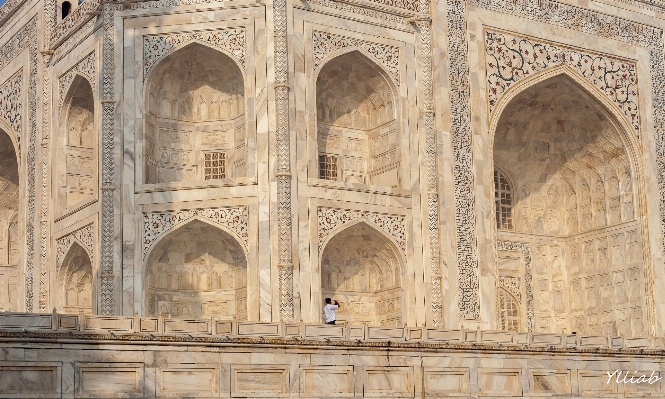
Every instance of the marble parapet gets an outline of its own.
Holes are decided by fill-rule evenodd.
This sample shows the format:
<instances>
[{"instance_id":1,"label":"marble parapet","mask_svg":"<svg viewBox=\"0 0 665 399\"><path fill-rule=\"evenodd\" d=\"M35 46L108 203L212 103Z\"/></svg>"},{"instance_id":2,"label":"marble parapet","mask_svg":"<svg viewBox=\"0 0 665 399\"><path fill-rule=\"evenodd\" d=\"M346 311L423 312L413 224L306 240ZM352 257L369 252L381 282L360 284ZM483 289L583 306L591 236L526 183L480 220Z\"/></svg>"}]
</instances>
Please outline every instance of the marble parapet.
<instances>
[{"instance_id":1,"label":"marble parapet","mask_svg":"<svg viewBox=\"0 0 665 399\"><path fill-rule=\"evenodd\" d=\"M564 333L558 334L549 333L493 331L465 329L434 329L423 327L406 327L402 328L346 325L333 326L318 324L240 321L209 318L190 319L165 317L139 317L83 315L52 313L46 314L24 313L0 313L0 339L11 337L79 337L83 339L124 339L132 341L181 341L194 340L198 342L230 342L247 338L271 339L281 343L295 343L302 344L312 339L316 346L322 340L344 346L399 347L409 348L426 347L468 347L478 351L480 345L490 347L509 347L514 350L543 348L547 350L563 349L572 351L583 350L615 350L625 354L627 350L635 350L642 354L645 350L653 350L654 354L665 353L665 337L647 337L599 336Z\"/></svg>"}]
</instances>

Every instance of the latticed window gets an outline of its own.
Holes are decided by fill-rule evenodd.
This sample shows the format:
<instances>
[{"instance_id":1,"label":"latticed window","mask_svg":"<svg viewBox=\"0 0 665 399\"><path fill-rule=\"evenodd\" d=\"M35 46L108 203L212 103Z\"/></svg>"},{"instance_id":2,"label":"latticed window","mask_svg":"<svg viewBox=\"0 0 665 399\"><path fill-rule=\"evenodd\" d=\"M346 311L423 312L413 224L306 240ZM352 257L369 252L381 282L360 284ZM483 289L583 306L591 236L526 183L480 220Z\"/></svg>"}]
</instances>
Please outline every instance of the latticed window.
<instances>
[{"instance_id":1,"label":"latticed window","mask_svg":"<svg viewBox=\"0 0 665 399\"><path fill-rule=\"evenodd\" d=\"M205 180L218 179L226 178L226 164L225 153L221 152L209 152L204 154L205 158L205 165L204 170L205 176Z\"/></svg>"},{"instance_id":2,"label":"latticed window","mask_svg":"<svg viewBox=\"0 0 665 399\"><path fill-rule=\"evenodd\" d=\"M338 157L333 155L321 154L319 157L319 178L329 180L338 180Z\"/></svg>"},{"instance_id":3,"label":"latticed window","mask_svg":"<svg viewBox=\"0 0 665 399\"><path fill-rule=\"evenodd\" d=\"M494 170L495 202L495 206L497 229L513 229L513 219L512 215L513 205L513 201L512 188L510 183L506 176L497 169Z\"/></svg>"},{"instance_id":4,"label":"latticed window","mask_svg":"<svg viewBox=\"0 0 665 399\"><path fill-rule=\"evenodd\" d=\"M498 297L499 305L499 319L501 330L506 331L520 331L520 311L518 302L515 299L508 291L502 288L499 288L499 299Z\"/></svg>"}]
</instances>

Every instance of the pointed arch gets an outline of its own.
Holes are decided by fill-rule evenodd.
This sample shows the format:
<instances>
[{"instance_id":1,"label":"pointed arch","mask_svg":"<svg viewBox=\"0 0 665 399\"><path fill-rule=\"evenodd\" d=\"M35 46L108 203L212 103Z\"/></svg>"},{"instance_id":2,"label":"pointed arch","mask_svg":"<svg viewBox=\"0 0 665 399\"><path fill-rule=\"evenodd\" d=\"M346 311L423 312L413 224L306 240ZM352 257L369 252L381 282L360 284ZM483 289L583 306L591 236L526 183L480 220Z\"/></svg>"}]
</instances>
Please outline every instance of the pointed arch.
<instances>
[{"instance_id":1,"label":"pointed arch","mask_svg":"<svg viewBox=\"0 0 665 399\"><path fill-rule=\"evenodd\" d=\"M56 308L67 313L72 313L76 314L80 312L87 314L91 314L95 312L96 304L94 300L96 288L94 282L94 276L92 263L92 259L85 247L73 240L64 258L61 266L57 272Z\"/></svg>"},{"instance_id":2,"label":"pointed arch","mask_svg":"<svg viewBox=\"0 0 665 399\"><path fill-rule=\"evenodd\" d=\"M144 294L145 314L152 315L162 313L177 317L192 317L211 316L247 320L247 282L248 278L247 257L244 246L236 237L221 227L200 219L193 219L164 235L156 242L145 263Z\"/></svg>"},{"instance_id":3,"label":"pointed arch","mask_svg":"<svg viewBox=\"0 0 665 399\"><path fill-rule=\"evenodd\" d=\"M318 62L318 66L314 70L313 78L318 79L319 74L326 64L337 58L349 53L357 52L379 72L388 81L392 82L392 89L395 94L397 91L397 82L388 69L377 60L374 56L361 47L353 46L351 47L345 47L331 52Z\"/></svg>"},{"instance_id":4,"label":"pointed arch","mask_svg":"<svg viewBox=\"0 0 665 399\"><path fill-rule=\"evenodd\" d=\"M97 185L98 133L98 127L95 102L95 96L93 86L87 77L79 73L75 73L64 99L60 114L58 145L63 151L57 151L55 156L59 158L56 175L57 185L56 184L58 211L62 214L90 203L94 201Z\"/></svg>"},{"instance_id":5,"label":"pointed arch","mask_svg":"<svg viewBox=\"0 0 665 399\"><path fill-rule=\"evenodd\" d=\"M405 170L402 158L406 153L399 130L399 111L397 86L386 70L360 48L345 48L331 54L314 72L316 79L315 100L317 109L314 113L315 125L316 158L312 169L315 173L314 178L359 184L392 187L401 187Z\"/></svg>"},{"instance_id":6,"label":"pointed arch","mask_svg":"<svg viewBox=\"0 0 665 399\"><path fill-rule=\"evenodd\" d=\"M353 324L360 324L382 326L402 326L404 303L404 264L399 249L387 235L367 221L358 220L344 225L334 233L322 248L320 263L322 289L321 292L324 297L336 298L342 305L338 314L338 320Z\"/></svg>"},{"instance_id":7,"label":"pointed arch","mask_svg":"<svg viewBox=\"0 0 665 399\"><path fill-rule=\"evenodd\" d=\"M195 41L172 52L158 61L147 74L144 84L144 101L145 107L143 153L143 183L148 184L182 183L196 181L216 181L247 176L248 147L246 114L247 108L245 90L245 72L234 56L221 49Z\"/></svg>"},{"instance_id":8,"label":"pointed arch","mask_svg":"<svg viewBox=\"0 0 665 399\"><path fill-rule=\"evenodd\" d=\"M509 291L502 287L498 287L498 315L500 330L505 331L514 331L518 332L523 330L523 326L521 314L522 313L519 301Z\"/></svg>"},{"instance_id":9,"label":"pointed arch","mask_svg":"<svg viewBox=\"0 0 665 399\"><path fill-rule=\"evenodd\" d=\"M592 324L595 319L584 316L599 310L593 307L573 309L565 298L570 295L570 278L591 282L600 276L600 269L608 269L610 275L620 279L630 270L639 269L644 273L633 282L643 290L632 304L614 302L601 309L617 323L633 323L619 317L630 306L635 307L645 299L647 304L654 302L647 282L653 266L647 257L628 264L610 256L624 250L617 245L630 234L643 236L645 243L648 231L632 210L634 197L643 211L645 206L642 176L643 168L636 131L626 117L611 100L576 71L567 65L558 65L516 82L500 98L490 117L490 164L494 171L497 164L508 171L523 193L516 205L520 210L519 241L534 244L534 280L538 282L534 295L541 302L536 311L536 331L551 332L571 329L570 320L585 320L585 331L594 331L600 327ZM598 266L580 266L569 253L579 253L582 244L592 252ZM496 292L497 309L509 299L500 291ZM504 268L497 268L497 279L512 272ZM497 240L505 239L508 233L497 231ZM647 318L645 313L636 319L638 323ZM500 323L505 315L500 311L497 315Z\"/></svg>"}]
</instances>

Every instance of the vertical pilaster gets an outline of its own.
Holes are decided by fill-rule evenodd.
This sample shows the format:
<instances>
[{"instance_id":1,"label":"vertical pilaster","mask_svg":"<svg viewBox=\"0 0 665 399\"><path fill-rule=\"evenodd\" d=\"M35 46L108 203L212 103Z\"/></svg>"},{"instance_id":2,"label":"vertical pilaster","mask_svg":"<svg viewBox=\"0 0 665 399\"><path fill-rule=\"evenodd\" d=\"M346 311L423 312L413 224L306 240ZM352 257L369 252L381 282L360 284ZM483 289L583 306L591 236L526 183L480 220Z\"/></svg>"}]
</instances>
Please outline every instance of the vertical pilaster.
<instances>
[{"instance_id":1,"label":"vertical pilaster","mask_svg":"<svg viewBox=\"0 0 665 399\"><path fill-rule=\"evenodd\" d=\"M286 0L275 0L273 4L274 28L275 91L276 111L276 162L275 171L277 183L278 255L279 288L280 306L280 321L292 322L294 315L293 287L292 230L291 201L290 133L289 124L289 101L287 41L287 17Z\"/></svg>"}]
</instances>

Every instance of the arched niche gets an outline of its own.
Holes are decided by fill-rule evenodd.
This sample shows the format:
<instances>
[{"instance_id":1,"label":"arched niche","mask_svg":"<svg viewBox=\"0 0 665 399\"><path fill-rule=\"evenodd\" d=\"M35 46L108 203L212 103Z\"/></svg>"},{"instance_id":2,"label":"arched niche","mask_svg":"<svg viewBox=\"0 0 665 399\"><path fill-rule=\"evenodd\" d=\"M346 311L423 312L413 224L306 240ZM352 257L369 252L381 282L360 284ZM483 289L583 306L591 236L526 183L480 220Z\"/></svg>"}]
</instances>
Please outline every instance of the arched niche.
<instances>
[{"instance_id":1,"label":"arched niche","mask_svg":"<svg viewBox=\"0 0 665 399\"><path fill-rule=\"evenodd\" d=\"M57 308L64 312L77 314L82 311L85 314L94 314L94 300L93 268L90 257L84 248L75 241L71 246L64 258L57 275L57 291L56 298Z\"/></svg>"},{"instance_id":2,"label":"arched niche","mask_svg":"<svg viewBox=\"0 0 665 399\"><path fill-rule=\"evenodd\" d=\"M20 238L18 232L18 217L20 205L19 177L18 160L13 139L4 130L0 129L0 311L18 311L18 280L19 246Z\"/></svg>"},{"instance_id":3,"label":"arched niche","mask_svg":"<svg viewBox=\"0 0 665 399\"><path fill-rule=\"evenodd\" d=\"M145 166L144 179L145 184L155 184L200 181L215 181L248 176L247 163L248 155L245 110L244 77L237 63L228 55L200 44L194 43L176 51L158 63L149 74L147 82L144 153Z\"/></svg>"},{"instance_id":4,"label":"arched niche","mask_svg":"<svg viewBox=\"0 0 665 399\"><path fill-rule=\"evenodd\" d=\"M329 297L340 302L341 308L337 312L337 321L358 325L381 326L392 326L401 327L405 318L402 312L403 306L403 294L401 272L401 255L398 249L385 235L366 223L360 222L340 231L327 242L323 251L321 261L321 270L322 294L324 298Z\"/></svg>"},{"instance_id":5,"label":"arched niche","mask_svg":"<svg viewBox=\"0 0 665 399\"><path fill-rule=\"evenodd\" d=\"M62 109L60 142L62 151L58 151L58 157L62 157L58 167L57 181L58 203L61 212L80 206L93 200L97 181L97 148L98 148L95 124L95 111L93 90L88 80L77 74L73 80L65 99Z\"/></svg>"},{"instance_id":6,"label":"arched niche","mask_svg":"<svg viewBox=\"0 0 665 399\"><path fill-rule=\"evenodd\" d=\"M393 187L401 187L403 155L397 117L396 97L393 83L381 68L359 51L355 50L336 57L325 63L318 73L316 85L317 146L316 161L318 179Z\"/></svg>"},{"instance_id":7,"label":"arched niche","mask_svg":"<svg viewBox=\"0 0 665 399\"><path fill-rule=\"evenodd\" d=\"M575 331L579 333L640 335L644 333L645 309L643 241L636 192L636 167L632 158L631 129L602 102L602 95L585 86L575 74L563 72L551 74L512 93L510 100L502 105L495 127L493 145L495 212L498 217L512 207L512 223L496 220L498 240L525 242L530 244L532 277L535 330L541 332ZM497 276L515 276L516 264L499 259ZM496 177L504 173L511 176L509 190L497 182ZM504 206L505 194L512 191L511 204ZM524 291L525 276L522 277L519 290ZM496 301L506 301L502 296Z\"/></svg>"},{"instance_id":8,"label":"arched niche","mask_svg":"<svg viewBox=\"0 0 665 399\"><path fill-rule=\"evenodd\" d=\"M238 240L225 231L208 223L198 220L194 220L171 232L159 241L149 256L146 265L146 311L147 315L169 314L173 317L194 317L211 316L230 319L247 320L247 264L246 255Z\"/></svg>"}]
</instances>

